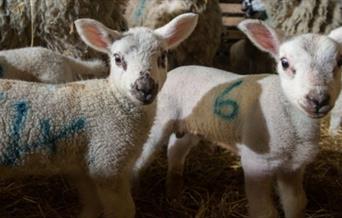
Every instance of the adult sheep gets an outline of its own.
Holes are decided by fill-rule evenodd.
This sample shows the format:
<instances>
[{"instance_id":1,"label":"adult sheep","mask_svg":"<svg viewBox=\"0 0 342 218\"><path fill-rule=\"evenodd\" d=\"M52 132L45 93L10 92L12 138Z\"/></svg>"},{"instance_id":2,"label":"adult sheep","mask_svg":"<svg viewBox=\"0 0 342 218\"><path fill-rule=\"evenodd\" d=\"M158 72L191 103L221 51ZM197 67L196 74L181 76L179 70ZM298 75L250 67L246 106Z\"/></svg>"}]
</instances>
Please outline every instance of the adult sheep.
<instances>
[{"instance_id":1,"label":"adult sheep","mask_svg":"<svg viewBox=\"0 0 342 218\"><path fill-rule=\"evenodd\" d=\"M146 140L155 115L156 105L154 100L166 77L166 68L167 60L165 51L176 46L190 35L197 23L197 15L189 13L177 17L164 26L154 31L148 28L141 27L133 28L123 33L115 31L92 19L81 19L76 21L76 28L81 37L89 46L108 55L111 63L111 68L109 77L105 79L97 79L57 85L27 82L15 80L0 80L0 173L2 178L31 174L38 174L49 175L59 173L67 174L76 182L84 208L81 214L81 218L98 218L102 213L104 218L133 218L135 213L133 200L130 194L130 187L129 183L132 167L141 150L142 144Z\"/></svg>"},{"instance_id":2,"label":"adult sheep","mask_svg":"<svg viewBox=\"0 0 342 218\"><path fill-rule=\"evenodd\" d=\"M11 49L32 46L41 46L49 48L60 53L80 58L97 57L98 53L84 45L78 37L73 25L74 20L84 17L96 19L113 29L124 30L128 28L122 15L126 0L99 0L95 1L89 0L65 0L61 1L49 0L18 0L14 1L8 0L0 0L0 49Z\"/></svg>"},{"instance_id":3,"label":"adult sheep","mask_svg":"<svg viewBox=\"0 0 342 218\"><path fill-rule=\"evenodd\" d=\"M129 0L126 10L125 15L129 26L144 26L152 28L157 28L168 22L177 15L187 12L197 13L199 16L198 24L193 34L180 46L169 54L169 68L172 69L178 66L184 65L195 64L208 66L212 66L213 64L214 57L221 42L222 23L222 19L218 0L148 0Z\"/></svg>"}]
</instances>

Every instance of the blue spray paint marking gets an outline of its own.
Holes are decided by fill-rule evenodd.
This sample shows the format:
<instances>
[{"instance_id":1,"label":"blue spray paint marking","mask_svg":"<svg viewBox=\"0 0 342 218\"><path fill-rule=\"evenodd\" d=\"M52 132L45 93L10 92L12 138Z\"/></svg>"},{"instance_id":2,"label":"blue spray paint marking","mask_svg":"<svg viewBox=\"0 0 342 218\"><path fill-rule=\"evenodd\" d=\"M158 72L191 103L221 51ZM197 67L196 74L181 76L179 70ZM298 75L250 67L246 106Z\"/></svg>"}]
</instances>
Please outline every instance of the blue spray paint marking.
<instances>
[{"instance_id":1,"label":"blue spray paint marking","mask_svg":"<svg viewBox=\"0 0 342 218\"><path fill-rule=\"evenodd\" d=\"M37 141L31 144L25 144L25 142L21 143L21 133L25 125L26 119L28 112L29 107L26 102L19 102L14 105L16 110L16 115L11 126L10 139L9 145L5 149L4 154L2 158L0 158L0 164L8 166L13 166L19 160L36 149L42 149L46 150L51 155L56 153L57 151L56 143L61 140L65 139L75 134L84 129L86 122L84 118L78 118L73 120L68 124L63 127L57 132L53 132L51 126L51 121L47 119L40 121L40 128L41 132L40 136Z\"/></svg>"},{"instance_id":2,"label":"blue spray paint marking","mask_svg":"<svg viewBox=\"0 0 342 218\"><path fill-rule=\"evenodd\" d=\"M48 84L47 87L48 91L51 91L52 92L56 90L56 86L51 84Z\"/></svg>"},{"instance_id":3,"label":"blue spray paint marking","mask_svg":"<svg viewBox=\"0 0 342 218\"><path fill-rule=\"evenodd\" d=\"M236 118L239 112L239 107L238 103L234 100L226 98L227 95L234 89L241 85L243 81L241 80L234 83L225 89L216 99L214 105L214 114L215 114L220 117L227 121L231 121Z\"/></svg>"},{"instance_id":4,"label":"blue spray paint marking","mask_svg":"<svg viewBox=\"0 0 342 218\"><path fill-rule=\"evenodd\" d=\"M2 66L0 64L0 77L1 79L4 75L4 70Z\"/></svg>"},{"instance_id":5,"label":"blue spray paint marking","mask_svg":"<svg viewBox=\"0 0 342 218\"><path fill-rule=\"evenodd\" d=\"M6 165L10 165L10 163L15 162L16 158L21 155L20 154L20 150L18 150L19 143L21 131L26 120L27 113L28 111L28 107L26 102L21 101L14 104L14 107L16 111L16 115L11 126L10 133L10 139L9 146L5 149L3 159L3 163Z\"/></svg>"},{"instance_id":6,"label":"blue spray paint marking","mask_svg":"<svg viewBox=\"0 0 342 218\"><path fill-rule=\"evenodd\" d=\"M139 21L139 20L142 15L145 8L145 6L146 0L140 0L138 5L134 13L134 18L136 22Z\"/></svg>"},{"instance_id":7,"label":"blue spray paint marking","mask_svg":"<svg viewBox=\"0 0 342 218\"><path fill-rule=\"evenodd\" d=\"M2 92L0 92L0 102L5 100L6 98L6 93Z\"/></svg>"}]
</instances>

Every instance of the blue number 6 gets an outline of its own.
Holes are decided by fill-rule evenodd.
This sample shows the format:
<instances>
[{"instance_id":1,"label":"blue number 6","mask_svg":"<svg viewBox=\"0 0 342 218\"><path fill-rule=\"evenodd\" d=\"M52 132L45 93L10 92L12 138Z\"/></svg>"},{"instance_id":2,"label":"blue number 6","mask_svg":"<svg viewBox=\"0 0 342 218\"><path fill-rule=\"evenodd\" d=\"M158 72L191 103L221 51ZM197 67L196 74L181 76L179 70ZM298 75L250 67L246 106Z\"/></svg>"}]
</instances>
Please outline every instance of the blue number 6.
<instances>
[{"instance_id":1,"label":"blue number 6","mask_svg":"<svg viewBox=\"0 0 342 218\"><path fill-rule=\"evenodd\" d=\"M216 98L214 105L214 114L228 121L231 121L238 115L239 111L239 107L238 103L234 100L225 98L231 91L239 86L240 86L243 81L239 80L228 87ZM231 108L230 110L228 109Z\"/></svg>"}]
</instances>

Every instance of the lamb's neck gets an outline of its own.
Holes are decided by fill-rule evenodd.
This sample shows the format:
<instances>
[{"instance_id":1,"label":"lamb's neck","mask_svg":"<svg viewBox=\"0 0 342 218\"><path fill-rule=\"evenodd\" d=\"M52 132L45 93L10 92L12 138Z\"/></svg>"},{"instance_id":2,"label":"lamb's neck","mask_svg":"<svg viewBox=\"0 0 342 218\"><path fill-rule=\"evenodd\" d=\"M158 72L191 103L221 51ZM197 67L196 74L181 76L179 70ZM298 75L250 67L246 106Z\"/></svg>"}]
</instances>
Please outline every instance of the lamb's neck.
<instances>
[{"instance_id":1,"label":"lamb's neck","mask_svg":"<svg viewBox=\"0 0 342 218\"><path fill-rule=\"evenodd\" d=\"M281 92L282 97L281 104L282 104L286 114L290 120L290 121L294 127L298 130L298 136L301 137L315 139L318 143L320 132L320 119L315 119L310 117L298 108L288 101L283 92Z\"/></svg>"}]
</instances>

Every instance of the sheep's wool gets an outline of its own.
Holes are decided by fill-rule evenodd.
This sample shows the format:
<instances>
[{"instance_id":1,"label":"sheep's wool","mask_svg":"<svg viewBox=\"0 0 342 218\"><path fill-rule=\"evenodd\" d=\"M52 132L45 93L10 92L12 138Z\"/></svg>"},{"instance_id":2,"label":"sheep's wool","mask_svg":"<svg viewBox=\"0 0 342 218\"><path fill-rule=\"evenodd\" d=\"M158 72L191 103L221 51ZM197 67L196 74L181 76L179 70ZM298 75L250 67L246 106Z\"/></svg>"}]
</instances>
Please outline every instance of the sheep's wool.
<instances>
[{"instance_id":1,"label":"sheep's wool","mask_svg":"<svg viewBox=\"0 0 342 218\"><path fill-rule=\"evenodd\" d=\"M178 15L188 12L193 12L199 14L199 20L196 28L190 37L169 55L169 67L172 69L178 66L194 64L201 65L212 66L214 57L221 41L222 24L220 8L218 0L187 0L179 1L157 0L130 0L127 6L125 16L130 27L143 25L144 26L152 28L157 28L162 26Z\"/></svg>"},{"instance_id":2,"label":"sheep's wool","mask_svg":"<svg viewBox=\"0 0 342 218\"><path fill-rule=\"evenodd\" d=\"M125 4L126 0L98 0L94 1L88 0L18 0L14 1L8 0L0 0L0 49L10 49L29 46L43 46L59 52L77 57L94 57L96 53L90 49L81 41L76 32L73 23L76 19L85 17L96 19L103 23L107 26L114 29L125 29L126 27L121 11Z\"/></svg>"},{"instance_id":3,"label":"sheep's wool","mask_svg":"<svg viewBox=\"0 0 342 218\"><path fill-rule=\"evenodd\" d=\"M278 1L270 0L264 0L265 7L270 19L269 19L273 26L279 28L289 35L311 32L312 33L329 33L333 29L338 27L342 25L342 4L340 0L289 0L285 1L277 0Z\"/></svg>"},{"instance_id":4,"label":"sheep's wool","mask_svg":"<svg viewBox=\"0 0 342 218\"><path fill-rule=\"evenodd\" d=\"M146 119L147 114L144 108L134 105L127 99L111 88L108 80L89 80L59 85L50 85L12 80L1 80L0 85L0 114L2 114L2 120L0 128L0 169L4 177L8 171L10 177L22 169L31 174L51 174L78 169L79 166L88 168L91 174L118 176L134 159L140 148L138 143L146 140L148 130L152 123L152 119Z\"/></svg>"}]
</instances>

